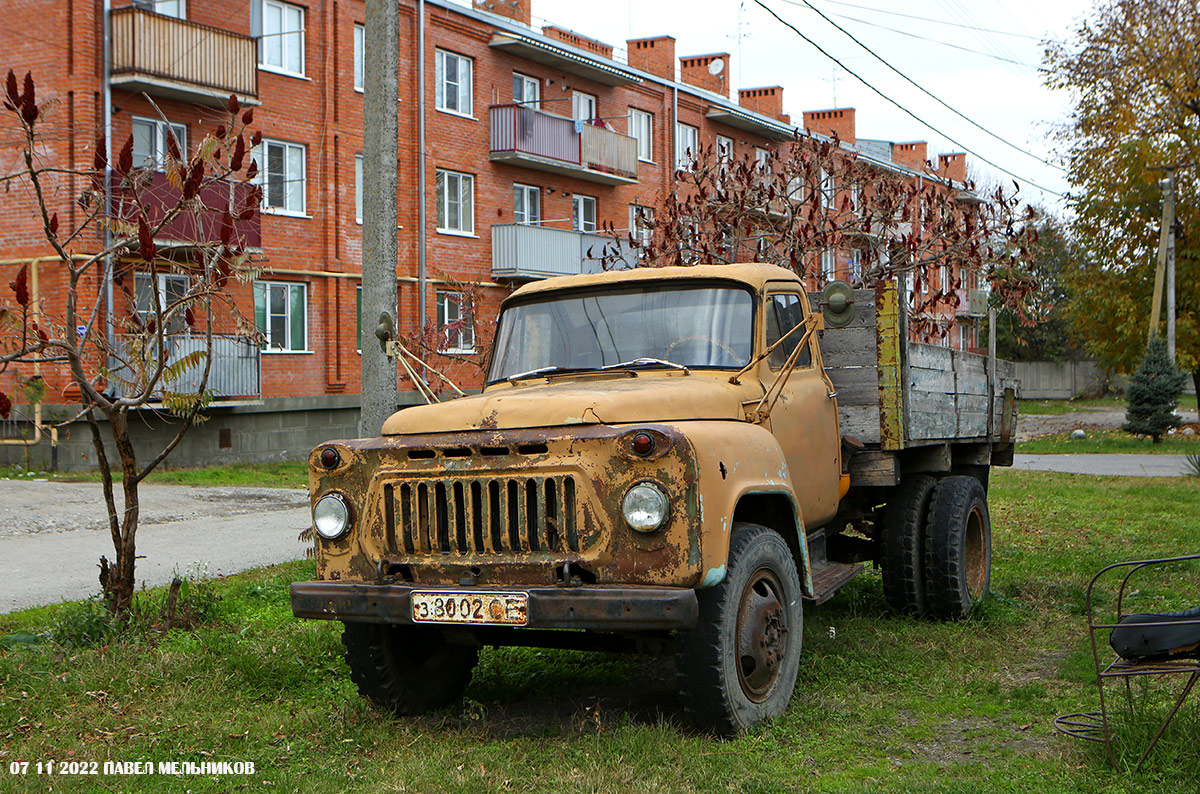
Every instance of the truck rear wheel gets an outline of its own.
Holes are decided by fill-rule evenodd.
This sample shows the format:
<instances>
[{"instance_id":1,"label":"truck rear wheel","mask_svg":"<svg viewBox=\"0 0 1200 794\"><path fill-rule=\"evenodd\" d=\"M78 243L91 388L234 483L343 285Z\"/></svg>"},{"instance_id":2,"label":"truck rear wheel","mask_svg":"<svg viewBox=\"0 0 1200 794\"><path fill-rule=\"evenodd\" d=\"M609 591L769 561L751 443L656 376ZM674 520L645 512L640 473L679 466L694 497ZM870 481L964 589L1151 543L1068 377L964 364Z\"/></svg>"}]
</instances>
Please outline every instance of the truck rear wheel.
<instances>
[{"instance_id":1,"label":"truck rear wheel","mask_svg":"<svg viewBox=\"0 0 1200 794\"><path fill-rule=\"evenodd\" d=\"M798 672L803 630L800 581L792 554L783 538L771 529L755 524L735 523L730 545L726 576L720 584L698 592L700 610L697 628L681 636L677 659L683 707L691 720L699 727L730 736L783 713L788 705Z\"/></svg>"},{"instance_id":2,"label":"truck rear wheel","mask_svg":"<svg viewBox=\"0 0 1200 794\"><path fill-rule=\"evenodd\" d=\"M931 497L924 558L926 596L929 610L935 617L952 620L965 618L988 591L990 582L991 550L990 520L985 491L979 480L970 476L950 476L939 481Z\"/></svg>"},{"instance_id":3,"label":"truck rear wheel","mask_svg":"<svg viewBox=\"0 0 1200 794\"><path fill-rule=\"evenodd\" d=\"M476 647L447 643L441 630L431 627L365 623L344 623L342 639L345 650L344 657L360 694L378 706L400 715L414 715L445 706L459 699L468 683L477 660Z\"/></svg>"},{"instance_id":4,"label":"truck rear wheel","mask_svg":"<svg viewBox=\"0 0 1200 794\"><path fill-rule=\"evenodd\" d=\"M925 552L926 517L931 496L938 481L930 475L920 474L905 478L887 504L882 518L881 557L882 578L885 598L890 607L899 612L907 614L923 614L926 610L926 597L924 584L923 559Z\"/></svg>"}]
</instances>

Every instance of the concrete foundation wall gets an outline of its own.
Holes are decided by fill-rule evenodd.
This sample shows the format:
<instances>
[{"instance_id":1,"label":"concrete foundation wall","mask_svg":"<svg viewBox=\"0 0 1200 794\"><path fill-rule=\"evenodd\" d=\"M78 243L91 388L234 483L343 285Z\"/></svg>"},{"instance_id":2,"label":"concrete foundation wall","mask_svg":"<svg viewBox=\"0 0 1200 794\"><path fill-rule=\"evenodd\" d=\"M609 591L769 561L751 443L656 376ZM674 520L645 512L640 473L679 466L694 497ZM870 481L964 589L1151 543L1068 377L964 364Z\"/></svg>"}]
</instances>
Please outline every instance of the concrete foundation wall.
<instances>
[{"instance_id":1,"label":"concrete foundation wall","mask_svg":"<svg viewBox=\"0 0 1200 794\"><path fill-rule=\"evenodd\" d=\"M165 462L172 467L190 467L246 462L264 462L305 459L313 447L327 440L358 437L359 395L340 395L335 397L266 399L262 404L210 408L208 420L192 428ZM79 421L59 430L57 468L64 471L90 469L96 465L91 433L86 421ZM139 461L147 460L167 443L178 426L178 420L142 410L131 417L130 422ZM29 467L48 471L52 463L52 451L49 439L29 449ZM26 465L25 449L18 446L0 447L0 463ZM107 452L110 464L119 465L110 443ZM107 422L100 427L107 437Z\"/></svg>"}]
</instances>

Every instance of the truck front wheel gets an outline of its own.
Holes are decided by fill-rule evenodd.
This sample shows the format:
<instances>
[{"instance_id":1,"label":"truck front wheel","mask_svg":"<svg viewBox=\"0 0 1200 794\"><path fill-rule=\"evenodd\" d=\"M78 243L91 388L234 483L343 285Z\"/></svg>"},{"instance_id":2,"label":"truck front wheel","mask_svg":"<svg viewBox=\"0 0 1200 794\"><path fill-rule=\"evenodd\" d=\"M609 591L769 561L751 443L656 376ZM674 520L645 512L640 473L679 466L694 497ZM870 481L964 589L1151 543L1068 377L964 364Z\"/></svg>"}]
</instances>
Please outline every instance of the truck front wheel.
<instances>
[{"instance_id":1,"label":"truck front wheel","mask_svg":"<svg viewBox=\"0 0 1200 794\"><path fill-rule=\"evenodd\" d=\"M797 677L802 641L801 585L793 557L784 539L770 528L740 522L733 527L726 576L720 584L698 592L700 612L697 627L681 636L677 660L683 709L697 726L729 736L776 716L786 709Z\"/></svg>"},{"instance_id":2,"label":"truck front wheel","mask_svg":"<svg viewBox=\"0 0 1200 794\"><path fill-rule=\"evenodd\" d=\"M979 480L970 476L949 476L939 481L931 496L926 533L924 566L926 598L929 610L933 616L943 619L964 619L988 591L990 582L991 548L990 520L985 491Z\"/></svg>"},{"instance_id":3,"label":"truck front wheel","mask_svg":"<svg viewBox=\"0 0 1200 794\"><path fill-rule=\"evenodd\" d=\"M440 630L432 627L365 623L344 623L342 639L351 676L361 695L373 703L398 715L414 715L447 705L459 699L468 683L477 660L477 649L472 646L448 644Z\"/></svg>"}]
</instances>

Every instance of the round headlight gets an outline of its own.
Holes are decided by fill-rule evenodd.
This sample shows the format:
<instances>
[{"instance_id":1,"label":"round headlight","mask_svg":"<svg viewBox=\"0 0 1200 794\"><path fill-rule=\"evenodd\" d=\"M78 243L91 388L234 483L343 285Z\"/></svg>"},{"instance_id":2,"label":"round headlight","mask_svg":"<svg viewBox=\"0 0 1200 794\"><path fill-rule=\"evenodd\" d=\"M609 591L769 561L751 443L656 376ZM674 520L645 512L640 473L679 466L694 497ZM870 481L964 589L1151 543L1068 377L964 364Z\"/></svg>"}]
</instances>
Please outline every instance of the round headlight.
<instances>
[{"instance_id":1,"label":"round headlight","mask_svg":"<svg viewBox=\"0 0 1200 794\"><path fill-rule=\"evenodd\" d=\"M642 532L650 532L660 528L666 518L669 504L667 496L659 486L649 482L641 482L628 489L623 499L622 508L625 519L630 528Z\"/></svg>"},{"instance_id":2,"label":"round headlight","mask_svg":"<svg viewBox=\"0 0 1200 794\"><path fill-rule=\"evenodd\" d=\"M313 508L313 522L314 528L319 535L325 539L332 540L342 536L349 529L351 516L350 507L342 495L335 493L330 493L320 498Z\"/></svg>"}]
</instances>

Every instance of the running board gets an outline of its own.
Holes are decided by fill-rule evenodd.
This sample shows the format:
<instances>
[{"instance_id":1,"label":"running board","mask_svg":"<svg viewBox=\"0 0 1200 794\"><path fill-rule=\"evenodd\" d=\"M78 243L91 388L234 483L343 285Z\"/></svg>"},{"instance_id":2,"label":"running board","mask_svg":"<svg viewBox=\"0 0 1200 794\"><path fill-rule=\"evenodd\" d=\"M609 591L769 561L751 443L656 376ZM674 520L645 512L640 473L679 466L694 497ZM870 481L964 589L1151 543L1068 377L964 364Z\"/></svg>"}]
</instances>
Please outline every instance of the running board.
<instances>
[{"instance_id":1,"label":"running board","mask_svg":"<svg viewBox=\"0 0 1200 794\"><path fill-rule=\"evenodd\" d=\"M841 586L855 577L863 568L863 564L853 563L839 563L827 562L819 567L815 567L811 571L814 595L804 599L816 605L822 604L831 598Z\"/></svg>"}]
</instances>

